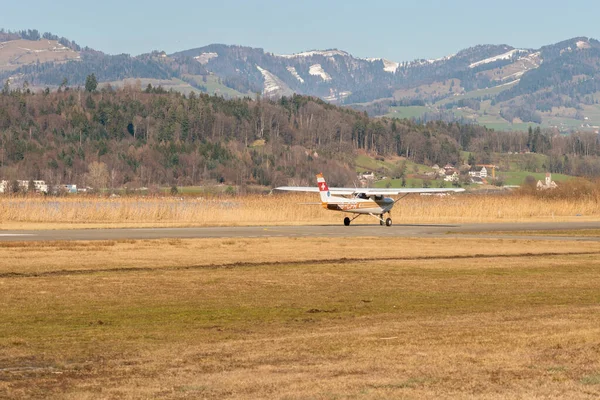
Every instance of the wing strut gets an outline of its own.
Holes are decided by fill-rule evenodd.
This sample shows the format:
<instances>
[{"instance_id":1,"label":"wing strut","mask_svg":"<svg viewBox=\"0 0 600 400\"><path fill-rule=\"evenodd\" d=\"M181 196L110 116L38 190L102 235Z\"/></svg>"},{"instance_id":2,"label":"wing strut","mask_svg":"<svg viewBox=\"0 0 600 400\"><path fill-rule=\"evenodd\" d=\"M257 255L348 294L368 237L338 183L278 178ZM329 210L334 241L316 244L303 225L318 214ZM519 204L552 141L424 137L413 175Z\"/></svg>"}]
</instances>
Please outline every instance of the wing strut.
<instances>
[{"instance_id":1,"label":"wing strut","mask_svg":"<svg viewBox=\"0 0 600 400\"><path fill-rule=\"evenodd\" d=\"M405 194L399 198L394 201L394 204L402 199L406 197L410 194L412 193L408 193L406 194Z\"/></svg>"}]
</instances>

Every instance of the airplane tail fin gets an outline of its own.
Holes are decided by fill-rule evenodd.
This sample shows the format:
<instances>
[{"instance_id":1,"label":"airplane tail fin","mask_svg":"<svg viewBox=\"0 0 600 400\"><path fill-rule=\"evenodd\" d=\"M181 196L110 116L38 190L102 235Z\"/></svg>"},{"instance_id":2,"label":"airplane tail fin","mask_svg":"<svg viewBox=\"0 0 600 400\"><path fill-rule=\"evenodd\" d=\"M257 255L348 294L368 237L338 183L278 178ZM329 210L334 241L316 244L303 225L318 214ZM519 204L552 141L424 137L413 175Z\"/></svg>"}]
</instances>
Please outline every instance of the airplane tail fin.
<instances>
[{"instance_id":1,"label":"airplane tail fin","mask_svg":"<svg viewBox=\"0 0 600 400\"><path fill-rule=\"evenodd\" d=\"M324 204L328 203L330 195L330 192L327 184L322 174L321 173L316 175L317 179L317 184L319 189L321 201Z\"/></svg>"}]
</instances>

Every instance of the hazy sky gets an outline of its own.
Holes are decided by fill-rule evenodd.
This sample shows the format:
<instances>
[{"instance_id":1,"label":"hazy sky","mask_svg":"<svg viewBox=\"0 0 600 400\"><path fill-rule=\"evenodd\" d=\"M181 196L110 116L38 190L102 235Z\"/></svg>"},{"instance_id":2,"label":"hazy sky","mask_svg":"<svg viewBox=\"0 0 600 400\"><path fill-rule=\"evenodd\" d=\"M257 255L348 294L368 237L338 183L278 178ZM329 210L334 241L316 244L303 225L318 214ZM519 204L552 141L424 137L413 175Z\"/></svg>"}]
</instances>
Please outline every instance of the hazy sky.
<instances>
[{"instance_id":1,"label":"hazy sky","mask_svg":"<svg viewBox=\"0 0 600 400\"><path fill-rule=\"evenodd\" d=\"M147 0L143 2L122 0L80 1L3 0L0 9L0 27L13 30L27 28L48 31L110 54L127 53L134 55L155 50L164 50L169 53L215 43L236 44L259 47L279 55L314 49L339 48L359 57L383 57L395 61L406 61L418 58L438 58L476 44L507 44L517 47L534 48L578 36L586 36L600 39L600 0L506 0L500 1L466 0L443 1L417 0L338 1L314 0L295 1L277 0L234 1L230 0L199 1L173 0L167 1Z\"/></svg>"}]
</instances>

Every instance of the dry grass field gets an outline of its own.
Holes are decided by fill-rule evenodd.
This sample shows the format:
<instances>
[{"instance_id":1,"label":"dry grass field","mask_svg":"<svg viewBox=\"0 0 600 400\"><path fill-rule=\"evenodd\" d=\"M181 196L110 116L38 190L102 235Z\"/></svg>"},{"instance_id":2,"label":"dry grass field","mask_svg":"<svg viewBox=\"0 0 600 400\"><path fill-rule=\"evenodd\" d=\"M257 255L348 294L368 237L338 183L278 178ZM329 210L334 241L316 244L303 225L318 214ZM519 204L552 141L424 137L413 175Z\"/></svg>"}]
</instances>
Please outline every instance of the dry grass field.
<instances>
[{"instance_id":1,"label":"dry grass field","mask_svg":"<svg viewBox=\"0 0 600 400\"><path fill-rule=\"evenodd\" d=\"M63 62L69 60L75 60L79 58L79 53L65 47L56 41L52 40L45 40L33 41L20 39L6 42L0 43L0 70L13 70L23 65L34 64L39 61L40 63L49 62Z\"/></svg>"},{"instance_id":2,"label":"dry grass field","mask_svg":"<svg viewBox=\"0 0 600 400\"><path fill-rule=\"evenodd\" d=\"M255 195L226 198L176 197L124 197L112 198L91 196L54 198L34 197L0 197L0 229L30 229L124 227L246 226L253 225L341 224L345 214L324 210L318 203L318 194L279 194L263 196ZM420 223L499 222L600 219L600 194L570 198L552 198L522 195L475 195L468 193L444 197L411 195L400 201L393 210L394 223ZM374 218L362 217L361 223L378 223Z\"/></svg>"},{"instance_id":3,"label":"dry grass field","mask_svg":"<svg viewBox=\"0 0 600 400\"><path fill-rule=\"evenodd\" d=\"M527 241L505 237L496 239L331 239L287 238L25 243L0 243L0 398L55 398L78 399L115 398L229 398L332 399L431 398L599 398L600 385L600 243Z\"/></svg>"}]
</instances>

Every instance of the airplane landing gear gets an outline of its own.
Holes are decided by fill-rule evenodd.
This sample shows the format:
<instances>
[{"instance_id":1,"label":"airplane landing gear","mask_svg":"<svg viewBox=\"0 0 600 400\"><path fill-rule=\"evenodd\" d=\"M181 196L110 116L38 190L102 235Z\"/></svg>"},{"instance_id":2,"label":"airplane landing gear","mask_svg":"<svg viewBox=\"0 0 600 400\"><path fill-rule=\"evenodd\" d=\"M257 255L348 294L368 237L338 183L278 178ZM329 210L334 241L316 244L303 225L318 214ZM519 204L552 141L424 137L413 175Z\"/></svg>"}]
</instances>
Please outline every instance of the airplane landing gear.
<instances>
[{"instance_id":1,"label":"airplane landing gear","mask_svg":"<svg viewBox=\"0 0 600 400\"><path fill-rule=\"evenodd\" d=\"M392 226L391 212L387 214L390 216L386 219L384 219L384 214L382 214L378 215L371 213L367 214L379 220L381 226L388 226L388 227ZM343 221L345 226L349 226L352 221L360 216L362 214L357 214L354 218L350 219L349 217L345 217Z\"/></svg>"},{"instance_id":2,"label":"airplane landing gear","mask_svg":"<svg viewBox=\"0 0 600 400\"><path fill-rule=\"evenodd\" d=\"M388 215L390 216L386 219L384 219L384 214L380 214L378 215L370 213L369 215L379 220L380 226L388 226L388 227L392 225L391 213L388 210Z\"/></svg>"},{"instance_id":3,"label":"airplane landing gear","mask_svg":"<svg viewBox=\"0 0 600 400\"><path fill-rule=\"evenodd\" d=\"M349 217L345 217L344 220L344 224L345 226L349 226L352 221L353 221L361 215L362 214L358 214L351 219Z\"/></svg>"}]
</instances>

